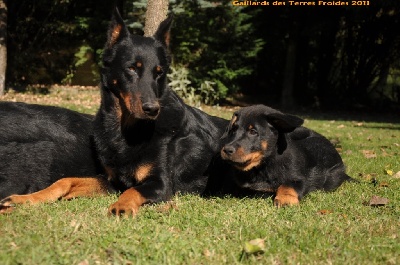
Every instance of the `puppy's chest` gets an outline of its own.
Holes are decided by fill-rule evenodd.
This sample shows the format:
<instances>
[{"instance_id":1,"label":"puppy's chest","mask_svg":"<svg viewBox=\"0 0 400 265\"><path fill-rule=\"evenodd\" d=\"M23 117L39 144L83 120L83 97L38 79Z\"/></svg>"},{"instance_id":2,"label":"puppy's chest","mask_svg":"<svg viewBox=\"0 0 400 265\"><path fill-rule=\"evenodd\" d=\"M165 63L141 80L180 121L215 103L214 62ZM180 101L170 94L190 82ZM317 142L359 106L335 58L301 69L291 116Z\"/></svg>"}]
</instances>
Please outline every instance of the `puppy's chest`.
<instances>
[{"instance_id":1,"label":"puppy's chest","mask_svg":"<svg viewBox=\"0 0 400 265\"><path fill-rule=\"evenodd\" d=\"M281 184L279 178L277 178L267 172L263 172L257 171L259 172L238 172L235 176L235 181L236 183L239 187L257 191L266 192L275 192L276 190L280 185Z\"/></svg>"}]
</instances>

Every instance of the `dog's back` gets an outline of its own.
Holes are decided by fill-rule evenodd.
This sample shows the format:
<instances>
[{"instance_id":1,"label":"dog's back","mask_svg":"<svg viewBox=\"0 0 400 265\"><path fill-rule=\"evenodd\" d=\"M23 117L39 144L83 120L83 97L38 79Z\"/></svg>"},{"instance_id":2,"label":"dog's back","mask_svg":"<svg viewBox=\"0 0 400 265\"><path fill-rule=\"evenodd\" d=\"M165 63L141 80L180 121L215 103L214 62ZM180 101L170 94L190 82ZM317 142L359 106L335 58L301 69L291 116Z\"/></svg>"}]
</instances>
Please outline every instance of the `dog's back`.
<instances>
[{"instance_id":1,"label":"dog's back","mask_svg":"<svg viewBox=\"0 0 400 265\"><path fill-rule=\"evenodd\" d=\"M292 132L287 134L288 144L293 147L289 152L298 151L303 155L301 160L305 163L300 165L310 170L309 176L311 185L308 188L307 192L317 189L321 189L327 191L331 191L337 188L344 181L352 179L345 173L345 168L342 159L329 140L320 134L314 131L304 127L298 127ZM318 179L318 181L313 181L313 179ZM295 154L298 158L299 154Z\"/></svg>"},{"instance_id":2,"label":"dog's back","mask_svg":"<svg viewBox=\"0 0 400 265\"><path fill-rule=\"evenodd\" d=\"M12 194L27 194L43 189L62 177L69 176L90 176L98 174L100 170L97 164L93 148L92 131L92 116L56 107L35 105L22 103L0 102L0 199Z\"/></svg>"}]
</instances>

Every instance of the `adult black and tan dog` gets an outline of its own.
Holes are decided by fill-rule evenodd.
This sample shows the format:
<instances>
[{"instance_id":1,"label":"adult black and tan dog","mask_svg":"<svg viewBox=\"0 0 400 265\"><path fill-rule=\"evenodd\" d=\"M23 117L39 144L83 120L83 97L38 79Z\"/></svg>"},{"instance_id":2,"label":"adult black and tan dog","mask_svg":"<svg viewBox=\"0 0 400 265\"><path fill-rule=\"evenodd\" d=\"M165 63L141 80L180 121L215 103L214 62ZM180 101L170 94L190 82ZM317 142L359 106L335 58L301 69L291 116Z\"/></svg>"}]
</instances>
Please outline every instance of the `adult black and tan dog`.
<instances>
[{"instance_id":1,"label":"adult black and tan dog","mask_svg":"<svg viewBox=\"0 0 400 265\"><path fill-rule=\"evenodd\" d=\"M153 203L168 200L176 192L200 194L206 192L213 159L220 152L219 140L229 121L208 115L197 109L187 106L167 85L166 75L169 69L170 59L166 49L168 44L171 19L167 19L161 23L153 38L131 35L116 9L113 15L103 56L104 67L101 74L101 105L94 122L94 136L96 151L110 183L123 192L116 203L109 206L109 214L135 214L143 203ZM95 193L104 193L104 184L102 178L64 178L45 189L34 194L9 196L0 203L4 206L29 202L34 203L87 195Z\"/></svg>"},{"instance_id":2,"label":"adult black and tan dog","mask_svg":"<svg viewBox=\"0 0 400 265\"><path fill-rule=\"evenodd\" d=\"M25 194L35 192L45 188L60 179L67 176L79 176L94 175L102 173L102 168L94 151L94 145L92 124L94 117L62 108L21 103L5 102L0 102L0 200L12 194Z\"/></svg>"},{"instance_id":3,"label":"adult black and tan dog","mask_svg":"<svg viewBox=\"0 0 400 265\"><path fill-rule=\"evenodd\" d=\"M274 204L279 207L287 205L296 205L303 196L312 191L317 189L329 191L336 189L346 180L352 180L345 172L345 167L339 154L329 140L317 133L302 126L303 120L299 117L287 114L263 105L257 105L246 107L234 113L227 130L222 138L223 146L221 153L222 158L230 163L233 171L230 176L238 187L248 191L255 191L275 194Z\"/></svg>"}]
</instances>

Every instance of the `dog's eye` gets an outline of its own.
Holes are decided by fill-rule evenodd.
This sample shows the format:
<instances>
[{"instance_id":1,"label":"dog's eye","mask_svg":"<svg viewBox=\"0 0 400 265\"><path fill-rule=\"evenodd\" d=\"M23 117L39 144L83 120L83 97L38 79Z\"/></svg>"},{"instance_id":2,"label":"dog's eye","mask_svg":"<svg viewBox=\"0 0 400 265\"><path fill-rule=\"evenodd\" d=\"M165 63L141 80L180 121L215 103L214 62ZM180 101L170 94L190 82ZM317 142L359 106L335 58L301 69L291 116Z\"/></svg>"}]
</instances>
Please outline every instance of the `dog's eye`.
<instances>
[{"instance_id":1,"label":"dog's eye","mask_svg":"<svg viewBox=\"0 0 400 265\"><path fill-rule=\"evenodd\" d=\"M256 129L252 128L253 129L249 129L248 133L253 136L257 136L258 135L258 131Z\"/></svg>"},{"instance_id":2,"label":"dog's eye","mask_svg":"<svg viewBox=\"0 0 400 265\"><path fill-rule=\"evenodd\" d=\"M136 68L133 66L132 66L128 68L129 71L136 72Z\"/></svg>"}]
</instances>

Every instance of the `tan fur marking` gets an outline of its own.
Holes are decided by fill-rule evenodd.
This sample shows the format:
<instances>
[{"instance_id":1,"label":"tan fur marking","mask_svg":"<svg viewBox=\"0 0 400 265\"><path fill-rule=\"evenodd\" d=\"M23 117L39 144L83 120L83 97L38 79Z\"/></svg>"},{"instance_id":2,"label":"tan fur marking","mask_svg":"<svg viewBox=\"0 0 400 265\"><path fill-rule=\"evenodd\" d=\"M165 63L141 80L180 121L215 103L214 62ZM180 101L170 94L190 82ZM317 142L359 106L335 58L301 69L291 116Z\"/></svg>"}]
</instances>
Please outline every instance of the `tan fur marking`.
<instances>
[{"instance_id":1,"label":"tan fur marking","mask_svg":"<svg viewBox=\"0 0 400 265\"><path fill-rule=\"evenodd\" d=\"M123 26L119 24L115 26L111 35L110 43L109 46L112 47L117 41L119 37L122 27Z\"/></svg>"},{"instance_id":2,"label":"tan fur marking","mask_svg":"<svg viewBox=\"0 0 400 265\"><path fill-rule=\"evenodd\" d=\"M137 68L141 68L142 66L142 62L136 62L136 66Z\"/></svg>"},{"instance_id":3,"label":"tan fur marking","mask_svg":"<svg viewBox=\"0 0 400 265\"><path fill-rule=\"evenodd\" d=\"M282 185L277 189L276 196L274 200L274 205L278 207L278 208L286 206L298 205L299 203L298 194L295 190L294 188Z\"/></svg>"},{"instance_id":4,"label":"tan fur marking","mask_svg":"<svg viewBox=\"0 0 400 265\"><path fill-rule=\"evenodd\" d=\"M261 146L262 150L265 150L263 151L267 150L268 144L268 142L264 140L261 141Z\"/></svg>"},{"instance_id":5,"label":"tan fur marking","mask_svg":"<svg viewBox=\"0 0 400 265\"><path fill-rule=\"evenodd\" d=\"M147 201L137 190L133 188L130 188L123 193L122 193L117 202L111 205L108 210L109 215L114 214L118 216L121 215L126 215L131 216L129 215L135 216L138 211L141 205L142 205Z\"/></svg>"},{"instance_id":6,"label":"tan fur marking","mask_svg":"<svg viewBox=\"0 0 400 265\"><path fill-rule=\"evenodd\" d=\"M171 36L170 38L171 35L169 30L165 35L164 37L166 46L169 47Z\"/></svg>"},{"instance_id":7,"label":"tan fur marking","mask_svg":"<svg viewBox=\"0 0 400 265\"><path fill-rule=\"evenodd\" d=\"M113 81L112 79L112 84L115 85L117 85L118 82L115 78Z\"/></svg>"},{"instance_id":8,"label":"tan fur marking","mask_svg":"<svg viewBox=\"0 0 400 265\"><path fill-rule=\"evenodd\" d=\"M145 165L140 165L140 166L136 168L135 173L135 178L138 182L142 182L145 178L147 178L151 171L153 167L151 164L143 164Z\"/></svg>"},{"instance_id":9,"label":"tan fur marking","mask_svg":"<svg viewBox=\"0 0 400 265\"><path fill-rule=\"evenodd\" d=\"M132 94L128 92L121 92L120 95L120 97L122 101L120 104L125 106L125 110L126 108L130 113L128 114L140 115L144 115L144 114L142 110L142 103L140 97L140 96L138 93L134 94Z\"/></svg>"},{"instance_id":10,"label":"tan fur marking","mask_svg":"<svg viewBox=\"0 0 400 265\"><path fill-rule=\"evenodd\" d=\"M25 195L12 195L2 200L2 206L8 206L16 204L24 204L28 203L33 204L55 201L59 199L71 199L77 197L90 197L96 195L103 195L107 193L106 187L101 179L93 178L64 178L59 180L50 186L44 189L34 193Z\"/></svg>"},{"instance_id":11,"label":"tan fur marking","mask_svg":"<svg viewBox=\"0 0 400 265\"><path fill-rule=\"evenodd\" d=\"M128 111L132 112L132 110L131 99L132 99L130 94L129 93L125 93L121 92L120 95L122 100L124 104L124 105Z\"/></svg>"},{"instance_id":12,"label":"tan fur marking","mask_svg":"<svg viewBox=\"0 0 400 265\"><path fill-rule=\"evenodd\" d=\"M241 147L239 147L236 152L235 157L236 159L236 157L239 158L234 160L234 161L239 163L243 163L250 162L250 163L244 166L236 166L239 170L246 171L247 171L259 165L261 162L263 158L263 156L262 152L256 152L250 153L246 155L244 149Z\"/></svg>"}]
</instances>

